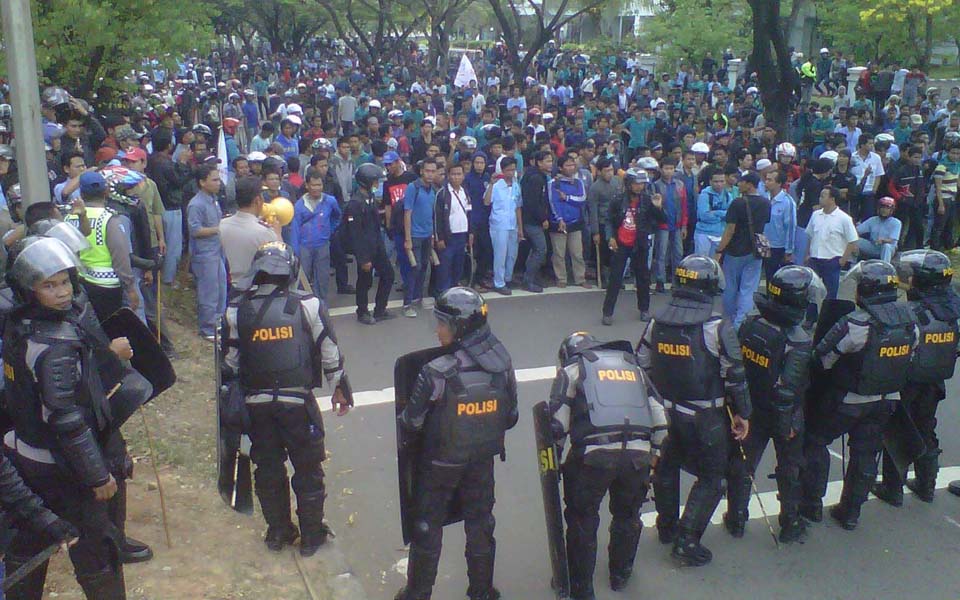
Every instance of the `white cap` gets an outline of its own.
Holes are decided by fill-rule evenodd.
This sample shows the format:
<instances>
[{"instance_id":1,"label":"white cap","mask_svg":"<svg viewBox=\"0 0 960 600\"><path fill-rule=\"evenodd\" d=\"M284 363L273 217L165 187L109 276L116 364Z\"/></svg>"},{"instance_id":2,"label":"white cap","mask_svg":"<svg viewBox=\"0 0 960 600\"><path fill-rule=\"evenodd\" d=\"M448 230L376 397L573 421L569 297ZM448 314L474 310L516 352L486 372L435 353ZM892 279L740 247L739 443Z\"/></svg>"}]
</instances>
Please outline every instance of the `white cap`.
<instances>
[{"instance_id":1,"label":"white cap","mask_svg":"<svg viewBox=\"0 0 960 600\"><path fill-rule=\"evenodd\" d=\"M703 142L697 142L692 145L691 150L693 153L709 154L710 150L709 146Z\"/></svg>"},{"instance_id":2,"label":"white cap","mask_svg":"<svg viewBox=\"0 0 960 600\"><path fill-rule=\"evenodd\" d=\"M375 100L370 100L369 104L368 105L369 108L381 108L382 106L379 100L373 99Z\"/></svg>"},{"instance_id":3,"label":"white cap","mask_svg":"<svg viewBox=\"0 0 960 600\"><path fill-rule=\"evenodd\" d=\"M553 114L548 112L543 114L543 118L545 121L554 119L554 115Z\"/></svg>"},{"instance_id":4,"label":"white cap","mask_svg":"<svg viewBox=\"0 0 960 600\"><path fill-rule=\"evenodd\" d=\"M754 86L750 86L752 87L748 87L745 93L748 94L754 94L754 95L758 94L758 88Z\"/></svg>"},{"instance_id":5,"label":"white cap","mask_svg":"<svg viewBox=\"0 0 960 600\"><path fill-rule=\"evenodd\" d=\"M247 158L249 162L261 162L266 160L267 156L263 152L255 151L248 154Z\"/></svg>"},{"instance_id":6,"label":"white cap","mask_svg":"<svg viewBox=\"0 0 960 600\"><path fill-rule=\"evenodd\" d=\"M825 47L824 47L819 50L820 54L829 53L829 49Z\"/></svg>"},{"instance_id":7,"label":"white cap","mask_svg":"<svg viewBox=\"0 0 960 600\"><path fill-rule=\"evenodd\" d=\"M829 160L835 164L837 162L839 154L836 151L831 150L823 152L820 156L820 158Z\"/></svg>"},{"instance_id":8,"label":"white cap","mask_svg":"<svg viewBox=\"0 0 960 600\"><path fill-rule=\"evenodd\" d=\"M758 171L762 171L772 166L772 162L768 159L760 159L756 164L756 168Z\"/></svg>"},{"instance_id":9,"label":"white cap","mask_svg":"<svg viewBox=\"0 0 960 600\"><path fill-rule=\"evenodd\" d=\"M298 115L291 114L286 117L282 120L292 123L298 127L302 125L302 121Z\"/></svg>"},{"instance_id":10,"label":"white cap","mask_svg":"<svg viewBox=\"0 0 960 600\"><path fill-rule=\"evenodd\" d=\"M303 111L302 107L296 103L291 103L287 105L286 110L288 115L302 115Z\"/></svg>"},{"instance_id":11,"label":"white cap","mask_svg":"<svg viewBox=\"0 0 960 600\"><path fill-rule=\"evenodd\" d=\"M392 119L403 116L403 112L400 110L394 109L390 111L389 110L388 117Z\"/></svg>"}]
</instances>

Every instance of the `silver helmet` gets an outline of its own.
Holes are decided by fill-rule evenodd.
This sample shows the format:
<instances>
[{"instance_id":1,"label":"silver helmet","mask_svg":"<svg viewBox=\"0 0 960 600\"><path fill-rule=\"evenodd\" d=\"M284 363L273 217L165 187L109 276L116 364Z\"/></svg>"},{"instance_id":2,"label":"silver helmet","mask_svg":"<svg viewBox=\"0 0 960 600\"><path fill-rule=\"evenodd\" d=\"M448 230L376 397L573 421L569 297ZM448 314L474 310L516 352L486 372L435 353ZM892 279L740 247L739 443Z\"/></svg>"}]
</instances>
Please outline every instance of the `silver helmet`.
<instances>
[{"instance_id":1,"label":"silver helmet","mask_svg":"<svg viewBox=\"0 0 960 600\"><path fill-rule=\"evenodd\" d=\"M34 223L28 230L28 235L44 236L57 239L64 243L71 251L77 254L91 247L90 242L83 235L78 228L66 222L54 219L43 219Z\"/></svg>"},{"instance_id":2,"label":"silver helmet","mask_svg":"<svg viewBox=\"0 0 960 600\"><path fill-rule=\"evenodd\" d=\"M68 246L58 239L51 237L28 236L16 244L14 252L16 256L7 275L9 281L23 298L27 300L37 284L63 271L71 271L71 277L76 285L76 274L82 268L78 258Z\"/></svg>"}]
</instances>

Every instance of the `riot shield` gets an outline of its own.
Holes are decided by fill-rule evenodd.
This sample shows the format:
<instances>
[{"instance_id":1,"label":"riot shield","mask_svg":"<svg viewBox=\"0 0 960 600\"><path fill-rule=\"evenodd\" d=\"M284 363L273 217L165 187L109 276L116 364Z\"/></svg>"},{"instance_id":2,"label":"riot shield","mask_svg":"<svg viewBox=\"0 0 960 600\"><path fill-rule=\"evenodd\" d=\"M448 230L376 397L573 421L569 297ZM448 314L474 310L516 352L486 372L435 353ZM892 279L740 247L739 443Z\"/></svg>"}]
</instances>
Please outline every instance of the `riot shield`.
<instances>
[{"instance_id":1,"label":"riot shield","mask_svg":"<svg viewBox=\"0 0 960 600\"><path fill-rule=\"evenodd\" d=\"M822 304L820 308L819 317L813 338L814 344L818 344L834 325L844 316L852 312L857 308L854 302L848 300L830 299L826 299Z\"/></svg>"},{"instance_id":2,"label":"riot shield","mask_svg":"<svg viewBox=\"0 0 960 600\"><path fill-rule=\"evenodd\" d=\"M558 599L565 599L569 597L570 589L568 565L564 534L564 525L559 488L560 478L559 464L560 458L551 428L549 407L544 400L533 406L533 421L547 533L548 549L550 557L552 574L551 585Z\"/></svg>"},{"instance_id":3,"label":"riot shield","mask_svg":"<svg viewBox=\"0 0 960 600\"><path fill-rule=\"evenodd\" d=\"M806 392L805 405L805 413L810 422L830 418L829 413L836 404L838 397L842 392L836 386L832 385L831 378L827 372L823 370L819 361L814 361L810 375L810 384ZM823 300L819 313L819 317L814 334L813 343L815 347L842 317L854 311L856 307L853 301L833 299Z\"/></svg>"},{"instance_id":4,"label":"riot shield","mask_svg":"<svg viewBox=\"0 0 960 600\"><path fill-rule=\"evenodd\" d=\"M960 496L960 480L956 480L951 482L948 486L949 492L957 496Z\"/></svg>"},{"instance_id":5,"label":"riot shield","mask_svg":"<svg viewBox=\"0 0 960 600\"><path fill-rule=\"evenodd\" d=\"M134 354L130 362L134 369L146 378L153 387L151 399L172 386L176 381L176 375L173 367L154 335L131 309L124 307L114 313L100 324L109 338L126 337L133 349Z\"/></svg>"},{"instance_id":6,"label":"riot shield","mask_svg":"<svg viewBox=\"0 0 960 600\"><path fill-rule=\"evenodd\" d=\"M397 441L399 492L402 532L404 544L409 544L412 538L415 516L415 505L416 491L420 482L420 461L422 449L422 437L416 434L412 434L401 427L398 418L396 431ZM400 416L409 401L416 380L423 366L435 358L447 353L448 349L441 347L435 347L406 354L397 359L394 367L395 407L396 417ZM448 507L444 526L462 520L462 509L456 494Z\"/></svg>"},{"instance_id":7,"label":"riot shield","mask_svg":"<svg viewBox=\"0 0 960 600\"><path fill-rule=\"evenodd\" d=\"M230 420L231 407L241 406L244 401L239 383L235 381L228 385L222 381L222 350L220 340L221 324L218 320L215 330L214 353L217 446L218 490L224 502L233 509L244 514L253 514L253 501L252 478L249 453L242 453L242 430Z\"/></svg>"},{"instance_id":8,"label":"riot shield","mask_svg":"<svg viewBox=\"0 0 960 600\"><path fill-rule=\"evenodd\" d=\"M901 401L896 403L896 408L888 421L883 434L883 447L893 461L903 480L908 468L917 458L926 452L926 446L905 404Z\"/></svg>"}]
</instances>

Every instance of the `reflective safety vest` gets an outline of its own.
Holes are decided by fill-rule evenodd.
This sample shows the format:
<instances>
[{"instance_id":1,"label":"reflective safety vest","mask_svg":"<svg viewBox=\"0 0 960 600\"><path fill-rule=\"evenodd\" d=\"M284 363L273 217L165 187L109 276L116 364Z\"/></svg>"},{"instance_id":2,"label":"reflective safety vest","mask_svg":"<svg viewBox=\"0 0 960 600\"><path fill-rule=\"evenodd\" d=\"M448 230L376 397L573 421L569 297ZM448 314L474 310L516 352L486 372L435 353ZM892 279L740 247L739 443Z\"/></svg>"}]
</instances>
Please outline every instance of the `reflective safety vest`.
<instances>
[{"instance_id":1,"label":"reflective safety vest","mask_svg":"<svg viewBox=\"0 0 960 600\"><path fill-rule=\"evenodd\" d=\"M90 247L80 252L79 257L86 270L79 274L84 280L102 287L120 287L121 282L113 268L110 252L106 242L107 232L107 225L110 218L116 214L112 209L104 207L88 207L86 209L86 214L90 223L91 231L87 236ZM76 217L69 222L77 223Z\"/></svg>"}]
</instances>

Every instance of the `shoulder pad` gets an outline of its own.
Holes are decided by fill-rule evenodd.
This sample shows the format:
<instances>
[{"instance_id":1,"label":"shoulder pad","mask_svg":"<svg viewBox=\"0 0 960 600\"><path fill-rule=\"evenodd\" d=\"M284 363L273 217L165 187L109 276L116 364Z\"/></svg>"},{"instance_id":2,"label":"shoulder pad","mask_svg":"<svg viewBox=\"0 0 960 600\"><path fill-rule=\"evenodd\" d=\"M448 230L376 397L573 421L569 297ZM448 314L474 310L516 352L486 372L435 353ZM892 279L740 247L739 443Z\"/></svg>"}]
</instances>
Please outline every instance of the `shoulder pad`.
<instances>
[{"instance_id":1,"label":"shoulder pad","mask_svg":"<svg viewBox=\"0 0 960 600\"><path fill-rule=\"evenodd\" d=\"M459 366L459 361L457 358L455 353L451 354L444 354L430 361L425 367L427 369L435 373L440 376L445 377L452 375L456 371Z\"/></svg>"},{"instance_id":2,"label":"shoulder pad","mask_svg":"<svg viewBox=\"0 0 960 600\"><path fill-rule=\"evenodd\" d=\"M72 323L65 321L53 321L41 319L31 321L31 334L45 339L72 342L78 342L82 340L82 335L78 328Z\"/></svg>"},{"instance_id":3,"label":"shoulder pad","mask_svg":"<svg viewBox=\"0 0 960 600\"><path fill-rule=\"evenodd\" d=\"M797 346L812 343L812 339L809 333L800 326L799 325L788 328L784 330L788 343L793 346Z\"/></svg>"},{"instance_id":4,"label":"shoulder pad","mask_svg":"<svg viewBox=\"0 0 960 600\"><path fill-rule=\"evenodd\" d=\"M713 317L713 305L694 301L689 299L676 297L670 299L667 305L656 314L656 320L665 325L683 326L684 325L694 325L702 323Z\"/></svg>"}]
</instances>

